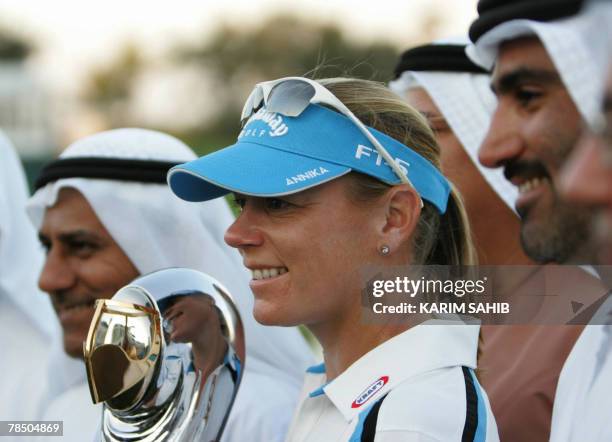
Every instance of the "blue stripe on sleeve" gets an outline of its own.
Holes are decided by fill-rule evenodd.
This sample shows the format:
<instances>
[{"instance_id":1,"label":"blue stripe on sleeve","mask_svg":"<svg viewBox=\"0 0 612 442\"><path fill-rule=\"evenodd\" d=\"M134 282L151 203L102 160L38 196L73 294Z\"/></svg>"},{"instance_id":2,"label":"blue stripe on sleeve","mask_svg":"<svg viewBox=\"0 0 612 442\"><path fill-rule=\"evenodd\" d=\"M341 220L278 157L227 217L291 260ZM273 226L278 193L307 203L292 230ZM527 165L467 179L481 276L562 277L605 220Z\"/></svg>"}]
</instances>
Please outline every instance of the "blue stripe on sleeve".
<instances>
[{"instance_id":1,"label":"blue stripe on sleeve","mask_svg":"<svg viewBox=\"0 0 612 442\"><path fill-rule=\"evenodd\" d=\"M355 428L355 429L348 442L361 442L362 435L365 421L371 409L378 401L375 401L366 408L359 413L358 418L359 419Z\"/></svg>"}]
</instances>

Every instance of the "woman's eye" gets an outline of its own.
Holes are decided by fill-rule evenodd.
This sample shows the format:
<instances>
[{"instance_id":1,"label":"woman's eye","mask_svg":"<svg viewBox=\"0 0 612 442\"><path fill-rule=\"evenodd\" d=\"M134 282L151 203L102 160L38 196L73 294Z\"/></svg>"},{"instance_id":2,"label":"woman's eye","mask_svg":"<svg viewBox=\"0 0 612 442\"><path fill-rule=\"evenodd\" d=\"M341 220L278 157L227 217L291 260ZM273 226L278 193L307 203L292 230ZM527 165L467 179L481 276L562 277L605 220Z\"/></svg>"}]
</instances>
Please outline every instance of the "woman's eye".
<instances>
[{"instance_id":1,"label":"woman's eye","mask_svg":"<svg viewBox=\"0 0 612 442\"><path fill-rule=\"evenodd\" d=\"M274 198L267 198L266 201L266 209L271 210L281 210L289 207L291 205L288 202L280 199Z\"/></svg>"},{"instance_id":2,"label":"woman's eye","mask_svg":"<svg viewBox=\"0 0 612 442\"><path fill-rule=\"evenodd\" d=\"M235 206L241 210L244 209L245 203L246 205L246 200L243 198L235 197L233 201L234 201Z\"/></svg>"}]
</instances>

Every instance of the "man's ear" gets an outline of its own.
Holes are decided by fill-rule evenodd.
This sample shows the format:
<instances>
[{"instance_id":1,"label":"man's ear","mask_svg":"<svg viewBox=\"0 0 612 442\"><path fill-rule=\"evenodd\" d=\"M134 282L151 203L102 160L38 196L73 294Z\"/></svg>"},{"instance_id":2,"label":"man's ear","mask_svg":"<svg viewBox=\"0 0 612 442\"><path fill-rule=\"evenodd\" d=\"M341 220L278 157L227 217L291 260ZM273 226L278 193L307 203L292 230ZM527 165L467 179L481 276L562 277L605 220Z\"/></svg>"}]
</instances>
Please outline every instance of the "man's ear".
<instances>
[{"instance_id":1,"label":"man's ear","mask_svg":"<svg viewBox=\"0 0 612 442\"><path fill-rule=\"evenodd\" d=\"M387 193L385 212L386 219L381 232L381 242L380 246L385 245L391 248L391 252L398 250L400 246L412 237L416 228L421 211L421 198L413 187L407 184L395 186Z\"/></svg>"}]
</instances>

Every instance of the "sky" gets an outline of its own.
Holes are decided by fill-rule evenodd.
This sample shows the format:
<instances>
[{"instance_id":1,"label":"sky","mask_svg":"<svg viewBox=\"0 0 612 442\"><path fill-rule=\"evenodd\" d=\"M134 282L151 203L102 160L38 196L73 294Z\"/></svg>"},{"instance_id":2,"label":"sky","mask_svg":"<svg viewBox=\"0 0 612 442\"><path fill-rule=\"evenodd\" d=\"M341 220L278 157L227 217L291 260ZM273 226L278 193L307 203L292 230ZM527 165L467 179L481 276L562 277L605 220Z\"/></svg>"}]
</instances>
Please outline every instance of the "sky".
<instances>
[{"instance_id":1,"label":"sky","mask_svg":"<svg viewBox=\"0 0 612 442\"><path fill-rule=\"evenodd\" d=\"M324 22L337 22L349 35L364 41L383 39L395 42L400 47L419 39L409 25L427 16L429 9L444 11L444 20L441 26L441 37L464 34L476 14L476 0L379 0L367 2L355 0L222 0L175 0L169 1L119 0L86 1L80 0L0 0L0 26L16 30L35 39L39 50L34 62L49 85L69 88L77 84L87 72L111 59L127 41L137 42L149 57L178 42L200 41L222 23L229 23L239 26L256 26L268 17L281 12L290 12Z\"/></svg>"}]
</instances>

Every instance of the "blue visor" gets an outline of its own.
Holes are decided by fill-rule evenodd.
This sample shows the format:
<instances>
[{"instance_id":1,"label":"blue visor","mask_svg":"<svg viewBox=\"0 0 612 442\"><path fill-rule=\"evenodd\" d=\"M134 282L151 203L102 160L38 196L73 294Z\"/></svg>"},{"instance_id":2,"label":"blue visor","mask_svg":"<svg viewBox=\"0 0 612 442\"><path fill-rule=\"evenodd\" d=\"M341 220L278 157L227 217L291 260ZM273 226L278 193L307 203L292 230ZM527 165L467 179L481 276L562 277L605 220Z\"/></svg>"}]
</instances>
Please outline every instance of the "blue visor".
<instances>
[{"instance_id":1,"label":"blue visor","mask_svg":"<svg viewBox=\"0 0 612 442\"><path fill-rule=\"evenodd\" d=\"M334 179L353 171L369 175L391 185L401 184L400 180L363 134L347 117L318 105L312 104L297 117L289 117L266 111L264 107L252 116L240 134L235 144L195 160L173 167L168 174L168 184L176 195L187 201L205 201L233 192L251 196L266 197L282 196L298 192ZM441 214L445 212L450 191L450 185L443 175L429 161L396 140L372 128L368 128L372 134L386 149L404 171L421 197L435 206Z\"/></svg>"}]
</instances>

